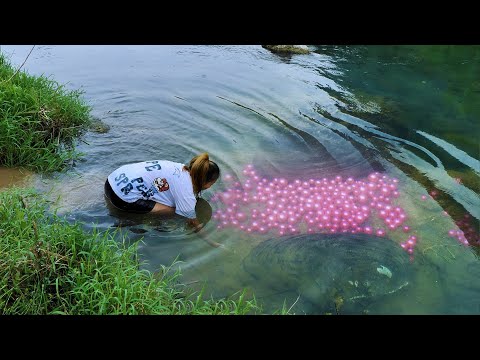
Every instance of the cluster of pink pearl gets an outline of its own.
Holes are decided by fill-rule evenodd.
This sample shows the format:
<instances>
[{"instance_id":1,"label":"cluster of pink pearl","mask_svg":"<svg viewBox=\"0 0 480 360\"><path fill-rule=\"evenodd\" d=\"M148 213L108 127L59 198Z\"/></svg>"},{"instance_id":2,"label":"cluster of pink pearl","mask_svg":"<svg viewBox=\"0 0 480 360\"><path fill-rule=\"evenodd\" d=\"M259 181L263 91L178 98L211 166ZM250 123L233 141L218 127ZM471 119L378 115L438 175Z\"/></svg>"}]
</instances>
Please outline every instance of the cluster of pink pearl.
<instances>
[{"instance_id":1,"label":"cluster of pink pearl","mask_svg":"<svg viewBox=\"0 0 480 360\"><path fill-rule=\"evenodd\" d=\"M219 201L222 205L213 215L213 219L219 221L217 229L232 228L247 232L264 234L270 232L280 235L318 232L339 233L363 233L385 236L387 231L392 231L401 227L405 233L410 232L410 226L402 226L407 216L402 208L393 204L393 199L399 197L398 180L378 173L372 173L365 180L343 179L339 176L331 179L288 180L283 178L274 178L270 180L258 176L250 163L242 172L245 177L244 182L235 181L231 175L224 176L225 181L231 182L233 186L222 192L216 194L210 201L214 202ZM402 247L412 255L417 239L413 234ZM369 224L375 214L383 222L385 228L374 228Z\"/></svg>"},{"instance_id":2,"label":"cluster of pink pearl","mask_svg":"<svg viewBox=\"0 0 480 360\"><path fill-rule=\"evenodd\" d=\"M456 238L461 244L465 245L469 245L469 243L463 231L462 230L458 230L452 229L448 231L448 235L451 237Z\"/></svg>"},{"instance_id":3,"label":"cluster of pink pearl","mask_svg":"<svg viewBox=\"0 0 480 360\"><path fill-rule=\"evenodd\" d=\"M413 249L416 245L417 240L417 236L413 235L410 235L407 241L400 244L402 248L406 250L411 254L413 253Z\"/></svg>"},{"instance_id":4,"label":"cluster of pink pearl","mask_svg":"<svg viewBox=\"0 0 480 360\"><path fill-rule=\"evenodd\" d=\"M456 230L454 237L456 237L458 241L466 245L471 244L476 245L480 245L480 235L478 231L478 226L476 227L473 220L472 216L468 214L464 214L462 218L456 221L456 225L463 230ZM455 230L450 230L448 235L453 236L451 232Z\"/></svg>"},{"instance_id":5,"label":"cluster of pink pearl","mask_svg":"<svg viewBox=\"0 0 480 360\"><path fill-rule=\"evenodd\" d=\"M471 217L469 214L465 214L463 219L455 221L455 222L459 229L458 230L454 229L449 230L448 233L449 236L456 239L459 243L463 245L468 246L470 243L468 239L470 239L473 244L477 243L480 239L479 234L475 232L475 229L473 225L470 221ZM432 198L436 198L438 194L434 189L430 194ZM428 198L424 195L422 195L422 200L426 200ZM445 211L442 213L446 216L450 215ZM466 228L466 232L462 231L461 228Z\"/></svg>"}]
</instances>

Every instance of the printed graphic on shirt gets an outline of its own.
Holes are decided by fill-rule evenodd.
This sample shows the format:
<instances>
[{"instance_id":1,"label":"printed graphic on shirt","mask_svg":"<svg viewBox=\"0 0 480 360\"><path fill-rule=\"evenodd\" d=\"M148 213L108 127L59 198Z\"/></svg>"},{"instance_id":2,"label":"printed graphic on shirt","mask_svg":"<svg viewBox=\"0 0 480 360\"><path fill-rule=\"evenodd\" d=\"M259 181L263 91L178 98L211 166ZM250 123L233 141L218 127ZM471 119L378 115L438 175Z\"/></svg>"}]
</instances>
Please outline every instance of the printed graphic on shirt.
<instances>
[{"instance_id":1,"label":"printed graphic on shirt","mask_svg":"<svg viewBox=\"0 0 480 360\"><path fill-rule=\"evenodd\" d=\"M127 184L119 190L125 195L128 195L130 192L134 187L139 191L140 191L143 196L148 199L152 196L153 196L154 192L153 190L148 190L144 184L143 178L141 177L133 179L129 182L129 178L123 173L121 174L115 178L115 181L118 181L117 186L119 186L123 183Z\"/></svg>"},{"instance_id":2,"label":"printed graphic on shirt","mask_svg":"<svg viewBox=\"0 0 480 360\"><path fill-rule=\"evenodd\" d=\"M166 179L164 178L156 178L154 181L154 185L159 192L161 192L169 190L169 185Z\"/></svg>"},{"instance_id":3,"label":"printed graphic on shirt","mask_svg":"<svg viewBox=\"0 0 480 360\"><path fill-rule=\"evenodd\" d=\"M177 168L175 168L175 170L173 174L174 175L176 175L179 179L180 177L180 170Z\"/></svg>"}]
</instances>

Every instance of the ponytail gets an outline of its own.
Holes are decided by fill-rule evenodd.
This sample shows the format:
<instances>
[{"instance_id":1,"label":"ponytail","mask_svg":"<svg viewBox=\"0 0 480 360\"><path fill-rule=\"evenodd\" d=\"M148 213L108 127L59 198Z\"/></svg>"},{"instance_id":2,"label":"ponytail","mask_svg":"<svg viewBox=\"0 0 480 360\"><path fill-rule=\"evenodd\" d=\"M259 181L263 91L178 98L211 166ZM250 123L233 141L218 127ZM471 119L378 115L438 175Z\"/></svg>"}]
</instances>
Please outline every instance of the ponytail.
<instances>
[{"instance_id":1,"label":"ponytail","mask_svg":"<svg viewBox=\"0 0 480 360\"><path fill-rule=\"evenodd\" d=\"M187 166L184 167L190 172L192 181L194 193L197 197L201 191L206 183L217 180L220 175L220 171L218 165L214 162L210 160L208 153L203 153L199 155L192 158Z\"/></svg>"}]
</instances>

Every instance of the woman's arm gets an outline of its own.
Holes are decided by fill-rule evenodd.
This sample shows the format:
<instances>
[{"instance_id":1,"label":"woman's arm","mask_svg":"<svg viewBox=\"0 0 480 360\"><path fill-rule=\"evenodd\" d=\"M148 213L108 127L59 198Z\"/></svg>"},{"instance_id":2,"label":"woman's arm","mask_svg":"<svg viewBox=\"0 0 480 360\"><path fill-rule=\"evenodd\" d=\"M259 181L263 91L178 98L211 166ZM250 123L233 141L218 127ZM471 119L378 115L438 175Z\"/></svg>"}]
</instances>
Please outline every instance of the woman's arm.
<instances>
[{"instance_id":1,"label":"woman's arm","mask_svg":"<svg viewBox=\"0 0 480 360\"><path fill-rule=\"evenodd\" d=\"M188 219L187 221L187 224L193 228L195 233L196 233L202 229L204 225L203 223L199 223L201 222L196 218L192 219Z\"/></svg>"},{"instance_id":2,"label":"woman's arm","mask_svg":"<svg viewBox=\"0 0 480 360\"><path fill-rule=\"evenodd\" d=\"M187 222L188 225L193 227L194 229L194 233L198 233L204 226L204 224L199 222L199 220L195 218L196 219L188 219ZM199 236L211 246L216 248L220 247L224 248L224 245L221 244L209 239L209 238L201 234L197 234Z\"/></svg>"}]
</instances>

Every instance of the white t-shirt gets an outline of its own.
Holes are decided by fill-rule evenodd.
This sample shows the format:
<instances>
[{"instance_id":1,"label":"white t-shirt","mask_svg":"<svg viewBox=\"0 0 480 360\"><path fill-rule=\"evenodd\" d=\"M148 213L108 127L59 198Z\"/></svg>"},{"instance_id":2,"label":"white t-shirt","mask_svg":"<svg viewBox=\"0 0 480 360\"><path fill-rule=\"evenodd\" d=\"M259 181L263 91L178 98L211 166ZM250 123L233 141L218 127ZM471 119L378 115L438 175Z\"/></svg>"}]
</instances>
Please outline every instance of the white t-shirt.
<instances>
[{"instance_id":1,"label":"white t-shirt","mask_svg":"<svg viewBox=\"0 0 480 360\"><path fill-rule=\"evenodd\" d=\"M152 200L171 207L175 207L175 213L192 219L196 217L195 209L196 199L193 190L192 180L189 172L183 169L184 164L165 160L154 160L123 165L108 176L108 180L113 190L117 196L126 202L131 203L139 199L148 200Z\"/></svg>"}]
</instances>

